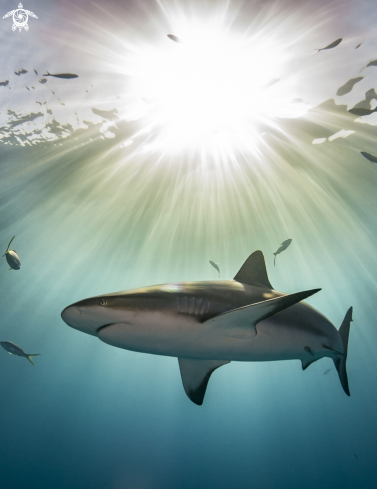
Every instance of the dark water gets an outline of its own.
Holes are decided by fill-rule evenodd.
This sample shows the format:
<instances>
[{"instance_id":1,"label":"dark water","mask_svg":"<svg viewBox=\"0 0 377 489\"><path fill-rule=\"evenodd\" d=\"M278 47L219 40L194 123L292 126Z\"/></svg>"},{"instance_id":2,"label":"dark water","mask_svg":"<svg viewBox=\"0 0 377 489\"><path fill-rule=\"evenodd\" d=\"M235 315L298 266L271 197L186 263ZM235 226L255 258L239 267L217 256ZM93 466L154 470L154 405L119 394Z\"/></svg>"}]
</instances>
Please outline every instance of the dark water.
<instances>
[{"instance_id":1,"label":"dark water","mask_svg":"<svg viewBox=\"0 0 377 489\"><path fill-rule=\"evenodd\" d=\"M0 482L3 488L163 489L167 488L374 488L377 482L376 353L376 166L359 154L363 151L377 155L375 114L358 120L347 110L355 106L374 108L377 67L365 65L376 58L375 7L371 1L348 3L247 2L163 3L136 1L120 3L66 2L25 4L39 19L29 18L29 31L12 31L12 18L2 20L2 58L0 79L10 83L0 87L0 235L4 252L10 239L21 260L21 271L9 271L4 257L1 263L1 341L12 341L29 353L40 353L34 363L0 350L1 392ZM338 328L349 306L354 308L347 363L351 397L345 396L331 359L322 359L303 372L299 361L247 363L232 362L213 373L202 407L190 403L183 390L177 359L119 350L67 326L59 315L67 305L87 297L148 285L190 280L215 280L219 276L208 261L219 263L222 279L232 279L246 258L257 248L264 252L270 280L275 289L289 293L321 287L322 291L307 300ZM226 25L229 31L255 44L268 42L279 51L279 60L268 58L256 70L269 72L272 63L281 63L272 86L244 103L256 111L236 121L231 111L228 126L220 111L215 122L207 118L205 137L196 131L207 115L198 113L196 122L178 118L180 112L163 113L169 94L149 93L149 109L142 100L151 73L140 68L139 60L154 59L151 46L168 53L180 46L165 37L168 32L188 40L191 27L196 36L200 26ZM50 78L44 84L39 82L45 72L80 74L77 80ZM336 96L337 90L352 79L364 76L347 94ZM273 253L287 237L293 242L273 263ZM341 36L344 40L332 51L315 52ZM16 8L16 3L7 1L2 14ZM191 129L195 144L187 146ZM156 66L156 87L161 74Z\"/></svg>"}]
</instances>

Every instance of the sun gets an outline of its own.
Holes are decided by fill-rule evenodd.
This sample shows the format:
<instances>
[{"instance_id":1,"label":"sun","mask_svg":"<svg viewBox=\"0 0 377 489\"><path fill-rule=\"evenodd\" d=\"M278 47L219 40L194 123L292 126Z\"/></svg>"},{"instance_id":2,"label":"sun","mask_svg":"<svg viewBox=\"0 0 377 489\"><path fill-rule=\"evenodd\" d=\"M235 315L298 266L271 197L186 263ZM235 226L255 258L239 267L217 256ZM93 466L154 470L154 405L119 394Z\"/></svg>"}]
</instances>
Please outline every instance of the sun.
<instances>
[{"instance_id":1,"label":"sun","mask_svg":"<svg viewBox=\"0 0 377 489\"><path fill-rule=\"evenodd\" d=\"M255 145L264 124L285 101L279 86L280 77L288 58L284 50L275 39L256 35L248 38L238 33L208 25L181 25L172 35L164 37L159 45L151 45L139 51L135 58L132 93L137 93L145 107L144 125L149 135L148 148L158 149L165 153L196 152L220 152L233 147L244 149Z\"/></svg>"}]
</instances>

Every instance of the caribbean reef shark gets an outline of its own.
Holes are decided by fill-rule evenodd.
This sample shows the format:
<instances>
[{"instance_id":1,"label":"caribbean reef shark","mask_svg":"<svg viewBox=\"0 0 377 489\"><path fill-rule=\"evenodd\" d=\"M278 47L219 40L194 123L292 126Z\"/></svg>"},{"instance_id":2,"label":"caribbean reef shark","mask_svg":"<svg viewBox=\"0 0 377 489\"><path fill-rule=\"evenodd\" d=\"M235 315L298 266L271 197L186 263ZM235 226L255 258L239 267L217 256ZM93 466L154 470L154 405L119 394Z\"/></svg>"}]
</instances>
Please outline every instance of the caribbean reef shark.
<instances>
[{"instance_id":1,"label":"caribbean reef shark","mask_svg":"<svg viewBox=\"0 0 377 489\"><path fill-rule=\"evenodd\" d=\"M268 278L264 257L262 251L256 251L250 255L233 280L172 283L108 294L83 300L64 308L62 318L69 326L96 337L110 345L139 352L178 357L183 386L188 397L196 404L202 405L209 378L215 369L232 361L270 361L300 359L304 370L311 364L323 357L333 358L345 394L350 395L346 370L347 349L350 326L352 319L352 307L348 311L338 332L327 318L310 306L300 301L321 290L317 289L287 295L273 289Z\"/></svg>"}]
</instances>

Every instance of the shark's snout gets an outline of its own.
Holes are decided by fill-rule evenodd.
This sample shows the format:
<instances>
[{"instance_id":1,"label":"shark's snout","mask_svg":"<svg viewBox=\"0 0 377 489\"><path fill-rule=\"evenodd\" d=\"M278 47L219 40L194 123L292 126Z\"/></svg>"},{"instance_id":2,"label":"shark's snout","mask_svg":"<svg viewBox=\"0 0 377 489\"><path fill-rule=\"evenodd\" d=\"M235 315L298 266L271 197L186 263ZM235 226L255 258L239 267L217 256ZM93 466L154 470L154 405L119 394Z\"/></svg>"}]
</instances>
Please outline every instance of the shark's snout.
<instances>
[{"instance_id":1,"label":"shark's snout","mask_svg":"<svg viewBox=\"0 0 377 489\"><path fill-rule=\"evenodd\" d=\"M83 309L81 309L76 305L70 305L63 310L61 314L63 321L68 325L80 331L96 336L96 329L93 323Z\"/></svg>"},{"instance_id":2,"label":"shark's snout","mask_svg":"<svg viewBox=\"0 0 377 489\"><path fill-rule=\"evenodd\" d=\"M79 324L79 320L82 315L81 311L75 306L68 306L62 311L61 316L65 323L72 327L77 327Z\"/></svg>"}]
</instances>

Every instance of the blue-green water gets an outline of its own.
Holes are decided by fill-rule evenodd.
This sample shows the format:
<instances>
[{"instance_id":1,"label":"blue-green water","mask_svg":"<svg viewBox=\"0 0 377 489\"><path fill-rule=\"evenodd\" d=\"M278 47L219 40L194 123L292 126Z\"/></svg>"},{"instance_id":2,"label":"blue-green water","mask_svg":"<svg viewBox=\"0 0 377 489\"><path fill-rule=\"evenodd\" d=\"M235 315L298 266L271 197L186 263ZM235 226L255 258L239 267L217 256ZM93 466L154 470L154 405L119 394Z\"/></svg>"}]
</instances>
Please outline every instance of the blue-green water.
<instances>
[{"instance_id":1,"label":"blue-green water","mask_svg":"<svg viewBox=\"0 0 377 489\"><path fill-rule=\"evenodd\" d=\"M375 6L369 1L354 3L258 2L172 2L137 1L124 3L62 2L24 4L39 17L29 19L29 31L12 31L12 18L2 20L0 81L10 81L0 88L0 238L4 252L10 239L22 262L21 271L9 271L4 257L1 262L0 339L14 342L29 353L40 353L33 365L0 349L1 393L0 481L3 488L145 489L176 488L375 488L377 479L376 364L376 203L377 167L359 154L363 151L377 155L375 114L359 119L347 111L356 105L374 109L377 67L365 67L376 58ZM349 306L354 308L347 363L351 397L345 396L331 359L322 359L303 372L299 361L248 363L232 362L212 374L203 406L193 405L184 394L177 359L119 350L67 326L59 315L67 305L87 297L141 286L190 280L215 280L218 276L208 260L219 263L222 279L232 279L249 254L258 248L264 251L270 281L277 290L289 293L316 288L323 290L307 300L338 328ZM213 24L248 44L271 43L285 63L273 77L282 80L256 96L255 115L222 121L199 138L195 122L184 129L197 138L192 148L176 134L171 145L172 124L157 93L144 103L145 59L182 47L165 37L169 32L182 37L189 46L190 34ZM346 95L336 96L338 88L359 75L365 77ZM53 78L40 82L45 73L79 73L77 80ZM293 242L273 263L273 253L287 237ZM317 54L315 50L343 37L339 47ZM17 6L7 0L3 15ZM24 68L24 76L13 73Z\"/></svg>"}]
</instances>

